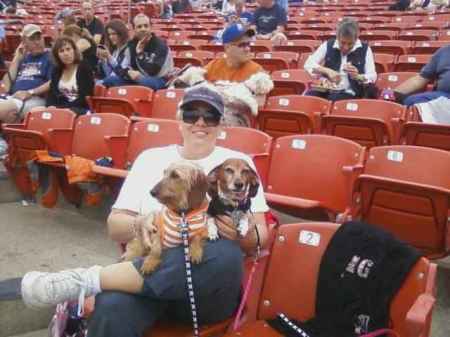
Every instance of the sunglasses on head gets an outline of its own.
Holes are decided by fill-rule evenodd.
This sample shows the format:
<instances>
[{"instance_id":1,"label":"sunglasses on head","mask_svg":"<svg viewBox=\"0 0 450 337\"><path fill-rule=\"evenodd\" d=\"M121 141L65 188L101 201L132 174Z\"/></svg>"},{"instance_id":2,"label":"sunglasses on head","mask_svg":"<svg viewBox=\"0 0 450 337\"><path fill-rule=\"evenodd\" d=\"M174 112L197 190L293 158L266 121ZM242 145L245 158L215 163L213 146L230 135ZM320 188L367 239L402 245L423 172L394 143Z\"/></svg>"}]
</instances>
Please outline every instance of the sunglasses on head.
<instances>
[{"instance_id":1,"label":"sunglasses on head","mask_svg":"<svg viewBox=\"0 0 450 337\"><path fill-rule=\"evenodd\" d=\"M216 113L212 111L205 112L201 112L194 110L184 110L182 116L183 122L184 122L188 124L194 124L202 117L205 124L210 127L213 126L217 126L220 122L220 116Z\"/></svg>"}]
</instances>

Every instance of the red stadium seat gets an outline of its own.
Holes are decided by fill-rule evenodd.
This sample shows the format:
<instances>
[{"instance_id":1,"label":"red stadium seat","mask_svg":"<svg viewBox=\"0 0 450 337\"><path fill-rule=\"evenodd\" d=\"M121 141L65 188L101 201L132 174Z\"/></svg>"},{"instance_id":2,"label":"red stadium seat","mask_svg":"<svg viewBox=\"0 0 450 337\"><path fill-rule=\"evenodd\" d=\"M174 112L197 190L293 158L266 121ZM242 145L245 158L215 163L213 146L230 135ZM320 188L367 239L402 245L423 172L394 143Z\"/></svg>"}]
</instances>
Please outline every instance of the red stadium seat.
<instances>
[{"instance_id":1,"label":"red stadium seat","mask_svg":"<svg viewBox=\"0 0 450 337\"><path fill-rule=\"evenodd\" d=\"M273 96L269 98L264 109L261 109L258 114L258 124L260 129L273 137L277 137L295 134L300 134L316 132L320 130L320 124L321 116L326 115L329 111L331 107L331 102L321 98L311 96L289 95L284 96Z\"/></svg>"},{"instance_id":2,"label":"red stadium seat","mask_svg":"<svg viewBox=\"0 0 450 337\"><path fill-rule=\"evenodd\" d=\"M64 148L61 148L59 143L54 141L51 137L51 129L73 129L76 116L70 109L47 108L35 108L30 112L26 116L23 124L2 124L2 133L8 138L8 143L11 151L20 156L22 153L37 150L47 150L64 153Z\"/></svg>"},{"instance_id":3,"label":"red stadium seat","mask_svg":"<svg viewBox=\"0 0 450 337\"><path fill-rule=\"evenodd\" d=\"M178 104L180 103L184 95L184 89L165 89L156 91L153 100L153 104L151 117L154 118L172 119L176 119L177 115Z\"/></svg>"},{"instance_id":4,"label":"red stadium seat","mask_svg":"<svg viewBox=\"0 0 450 337\"><path fill-rule=\"evenodd\" d=\"M407 55L400 55L396 63L395 67L395 71L400 72L398 71L402 71L419 72L422 68L424 66L428 63L431 58L431 55L414 55L411 54Z\"/></svg>"},{"instance_id":5,"label":"red stadium seat","mask_svg":"<svg viewBox=\"0 0 450 337\"><path fill-rule=\"evenodd\" d=\"M296 69L298 65L299 58L299 54L294 52L284 51L276 51L272 52L267 52L257 53L255 58L274 59L279 58L284 60L288 63L288 68L292 69Z\"/></svg>"},{"instance_id":6,"label":"red stadium seat","mask_svg":"<svg viewBox=\"0 0 450 337\"><path fill-rule=\"evenodd\" d=\"M273 208L281 207L284 211L297 215L302 215L302 210L322 209L328 212L330 218L334 219L339 213L344 220L349 213L354 180L361 169L365 156L365 148L356 143L342 138L324 135L297 135L281 137L274 141L267 183L266 198Z\"/></svg>"},{"instance_id":7,"label":"red stadium seat","mask_svg":"<svg viewBox=\"0 0 450 337\"><path fill-rule=\"evenodd\" d=\"M243 324L237 331L227 333L222 337L252 337L256 336L273 337L279 337L283 336L267 324L266 320L275 318L281 311L293 320L306 321L314 317L316 308L316 297L320 266L323 255L331 239L338 228L338 224L328 223L299 223L297 224L287 224L279 227L269 260L260 297L257 315L257 320L253 320ZM391 302L389 314L390 318L390 326L399 336L420 337L429 337L430 331L432 312L435 301L437 266L422 257L413 267L397 293ZM312 234L320 238L315 245L298 242L302 232Z\"/></svg>"},{"instance_id":8,"label":"red stadium seat","mask_svg":"<svg viewBox=\"0 0 450 337\"><path fill-rule=\"evenodd\" d=\"M406 54L409 52L409 48L411 47L411 43L410 41L386 40L376 40L378 41L373 41L369 44L371 48L374 53L381 53L397 55L401 55Z\"/></svg>"},{"instance_id":9,"label":"red stadium seat","mask_svg":"<svg viewBox=\"0 0 450 337\"><path fill-rule=\"evenodd\" d=\"M384 73L395 70L394 69L394 65L396 57L395 55L389 54L384 54L374 53L374 58L376 70L377 73Z\"/></svg>"},{"instance_id":10,"label":"red stadium seat","mask_svg":"<svg viewBox=\"0 0 450 337\"><path fill-rule=\"evenodd\" d=\"M386 72L388 73L384 73L378 74L376 84L377 86L380 90L385 89L393 89L405 81L417 75L417 73L413 72Z\"/></svg>"},{"instance_id":11,"label":"red stadium seat","mask_svg":"<svg viewBox=\"0 0 450 337\"><path fill-rule=\"evenodd\" d=\"M404 124L403 129L401 142L403 144L428 147L450 151L450 126L442 124L431 124L422 122L416 107L410 107L408 113L407 122Z\"/></svg>"},{"instance_id":12,"label":"red stadium seat","mask_svg":"<svg viewBox=\"0 0 450 337\"><path fill-rule=\"evenodd\" d=\"M298 69L289 69L287 70L274 71L271 75L272 79L274 83L274 89L270 92L270 96L291 95L299 95L304 93L312 79L308 72L304 70Z\"/></svg>"},{"instance_id":13,"label":"red stadium seat","mask_svg":"<svg viewBox=\"0 0 450 337\"><path fill-rule=\"evenodd\" d=\"M356 210L355 214L368 223L382 227L391 232L399 238L422 250L426 254L431 257L440 257L449 254L449 221L448 216L450 209L450 177L447 172L450 165L450 152L422 147L400 145L396 146L375 147L370 150L363 174L358 177L355 189Z\"/></svg>"},{"instance_id":14,"label":"red stadium seat","mask_svg":"<svg viewBox=\"0 0 450 337\"><path fill-rule=\"evenodd\" d=\"M147 149L177 144L183 144L178 121L148 118L132 124L129 136L121 136L107 137L106 140L114 164L114 168L98 166L93 167L95 172L103 175L124 178L128 174L127 170L132 164L140 153Z\"/></svg>"},{"instance_id":15,"label":"red stadium seat","mask_svg":"<svg viewBox=\"0 0 450 337\"><path fill-rule=\"evenodd\" d=\"M406 117L406 111L405 107L398 104L381 100L360 99L356 100L344 100L335 102L329 114L322 117L322 131L328 134L345 138L355 141L364 146L368 147L392 144L397 144L399 137L402 123Z\"/></svg>"}]
</instances>

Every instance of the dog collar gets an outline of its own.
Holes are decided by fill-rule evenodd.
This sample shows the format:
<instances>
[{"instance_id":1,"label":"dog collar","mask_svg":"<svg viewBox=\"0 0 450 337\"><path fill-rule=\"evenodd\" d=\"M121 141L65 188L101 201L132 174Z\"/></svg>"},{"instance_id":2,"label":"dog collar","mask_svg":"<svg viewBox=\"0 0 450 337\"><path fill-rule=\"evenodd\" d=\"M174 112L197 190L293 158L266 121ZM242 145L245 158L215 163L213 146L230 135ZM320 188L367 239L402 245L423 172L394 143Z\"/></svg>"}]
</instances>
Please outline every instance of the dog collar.
<instances>
[{"instance_id":1,"label":"dog collar","mask_svg":"<svg viewBox=\"0 0 450 337\"><path fill-rule=\"evenodd\" d=\"M189 213L185 214L185 219L188 223L192 221L193 219L197 219L200 215L201 216L207 211L208 207L208 202L204 201L200 207L196 209L190 211ZM181 223L182 215L172 210L167 208L167 212L172 221L173 220L177 219L179 223L180 221Z\"/></svg>"}]
</instances>

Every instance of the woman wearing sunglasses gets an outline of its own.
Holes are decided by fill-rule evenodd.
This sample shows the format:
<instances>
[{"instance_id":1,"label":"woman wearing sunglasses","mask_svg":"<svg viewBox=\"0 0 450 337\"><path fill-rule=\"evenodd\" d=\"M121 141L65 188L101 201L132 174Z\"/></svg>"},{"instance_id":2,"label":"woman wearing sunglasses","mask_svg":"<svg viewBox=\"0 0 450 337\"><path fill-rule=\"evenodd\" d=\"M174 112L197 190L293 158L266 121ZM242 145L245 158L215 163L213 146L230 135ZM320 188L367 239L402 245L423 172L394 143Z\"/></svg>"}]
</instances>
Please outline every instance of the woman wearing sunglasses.
<instances>
[{"instance_id":1,"label":"woman wearing sunglasses","mask_svg":"<svg viewBox=\"0 0 450 337\"><path fill-rule=\"evenodd\" d=\"M89 321L88 337L129 337L142 336L158 320L164 317L174 321L189 323L191 318L190 308L186 294L186 282L183 246L164 250L162 263L155 272L144 277L140 272L142 258L105 267L96 266L86 269L82 268L55 273L29 272L22 280L22 293L24 302L30 307L43 307L69 300L76 300L81 292L87 296L96 295L95 310ZM220 121L224 111L223 101L220 95L206 86L197 86L187 91L179 110L181 132L183 139L183 146L174 145L146 150L136 160L124 183L108 219L109 234L113 240L122 243L132 240L138 231L153 230L153 224L148 222L148 213L160 210L161 205L148 193L162 177L166 168L172 163L185 160L198 164L208 173L228 158L243 158L254 168L252 160L245 154L215 146L220 130ZM253 216L250 220L250 230L244 238L239 238L230 218L224 217L217 222L221 239L205 243L203 261L192 268L199 324L218 322L232 316L239 303L243 256L241 249L245 252L253 252L259 240L263 246L267 240L267 230L263 213L269 210L261 187L252 202Z\"/></svg>"}]
</instances>

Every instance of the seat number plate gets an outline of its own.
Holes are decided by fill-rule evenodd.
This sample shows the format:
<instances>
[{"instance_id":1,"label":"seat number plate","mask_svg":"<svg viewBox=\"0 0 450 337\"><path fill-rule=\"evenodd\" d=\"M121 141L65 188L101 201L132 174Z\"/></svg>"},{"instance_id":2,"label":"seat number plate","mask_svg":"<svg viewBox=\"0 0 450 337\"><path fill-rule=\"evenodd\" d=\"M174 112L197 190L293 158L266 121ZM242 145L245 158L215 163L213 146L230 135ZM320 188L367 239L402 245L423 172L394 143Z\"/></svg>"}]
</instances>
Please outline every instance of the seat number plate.
<instances>
[{"instance_id":1,"label":"seat number plate","mask_svg":"<svg viewBox=\"0 0 450 337\"><path fill-rule=\"evenodd\" d=\"M318 247L320 243L320 238L321 238L320 234L315 232L304 230L303 229L300 233L299 238L299 243L302 244Z\"/></svg>"}]
</instances>

